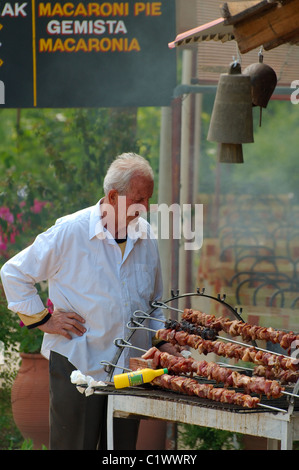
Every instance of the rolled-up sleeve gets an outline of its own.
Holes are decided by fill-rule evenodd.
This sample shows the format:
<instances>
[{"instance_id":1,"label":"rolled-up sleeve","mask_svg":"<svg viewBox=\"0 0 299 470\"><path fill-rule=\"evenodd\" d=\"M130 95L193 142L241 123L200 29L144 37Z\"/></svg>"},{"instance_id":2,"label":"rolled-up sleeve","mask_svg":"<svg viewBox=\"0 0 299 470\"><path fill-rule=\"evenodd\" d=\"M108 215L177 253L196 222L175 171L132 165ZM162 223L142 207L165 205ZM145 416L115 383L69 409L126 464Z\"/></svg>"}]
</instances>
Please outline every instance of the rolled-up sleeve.
<instances>
[{"instance_id":1,"label":"rolled-up sleeve","mask_svg":"<svg viewBox=\"0 0 299 470\"><path fill-rule=\"evenodd\" d=\"M30 316L38 314L45 309L44 305L35 286L39 282L48 280L59 268L59 249L57 243L57 229L54 227L39 235L32 244L5 263L1 270L1 278L9 309L17 313Z\"/></svg>"}]
</instances>

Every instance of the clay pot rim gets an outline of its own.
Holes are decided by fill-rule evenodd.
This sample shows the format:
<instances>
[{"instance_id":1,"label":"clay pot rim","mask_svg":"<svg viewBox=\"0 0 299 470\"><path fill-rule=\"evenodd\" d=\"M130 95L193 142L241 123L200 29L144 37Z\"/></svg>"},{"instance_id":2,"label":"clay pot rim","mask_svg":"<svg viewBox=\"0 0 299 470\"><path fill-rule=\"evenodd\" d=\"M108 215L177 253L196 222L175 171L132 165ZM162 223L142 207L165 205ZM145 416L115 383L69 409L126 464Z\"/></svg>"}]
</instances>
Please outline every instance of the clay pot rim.
<instances>
[{"instance_id":1,"label":"clay pot rim","mask_svg":"<svg viewBox=\"0 0 299 470\"><path fill-rule=\"evenodd\" d=\"M36 359L47 359L40 353L29 353L21 352L20 355L21 358Z\"/></svg>"}]
</instances>

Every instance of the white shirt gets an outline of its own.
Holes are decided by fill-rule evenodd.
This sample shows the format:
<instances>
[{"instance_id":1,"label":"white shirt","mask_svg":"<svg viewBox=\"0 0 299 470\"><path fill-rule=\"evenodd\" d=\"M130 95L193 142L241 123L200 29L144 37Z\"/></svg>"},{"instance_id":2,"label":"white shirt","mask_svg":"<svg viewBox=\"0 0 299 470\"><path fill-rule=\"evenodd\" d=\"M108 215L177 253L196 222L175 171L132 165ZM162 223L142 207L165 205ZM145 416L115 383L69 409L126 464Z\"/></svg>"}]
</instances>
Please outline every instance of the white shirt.
<instances>
[{"instance_id":1,"label":"white shirt","mask_svg":"<svg viewBox=\"0 0 299 470\"><path fill-rule=\"evenodd\" d=\"M84 325L87 330L81 337L74 335L70 341L61 335L45 334L42 347L42 354L49 358L50 349L67 357L70 362L85 375L90 375L97 380L104 380L108 377L100 361L112 361L119 348L113 343L116 338L125 339L129 332L127 325L136 309L146 312L150 311L150 301L162 299L162 278L157 243L152 234L149 224L140 217L136 226L128 237L123 258L120 248L111 235L102 225L99 203L95 205L57 220L56 224L45 232L37 236L33 244L22 251L6 263L1 270L2 281L10 310L27 315L39 313L45 308L34 284L48 280L49 296L56 309L76 312L87 321ZM154 333L144 330L137 330L130 340L131 344L146 350L151 346L151 340ZM139 357L143 352L129 348L124 348L117 365L121 367L129 367L129 357ZM163 328L163 323L153 320L143 324L153 329ZM153 314L156 318L165 319L158 308Z\"/></svg>"}]
</instances>

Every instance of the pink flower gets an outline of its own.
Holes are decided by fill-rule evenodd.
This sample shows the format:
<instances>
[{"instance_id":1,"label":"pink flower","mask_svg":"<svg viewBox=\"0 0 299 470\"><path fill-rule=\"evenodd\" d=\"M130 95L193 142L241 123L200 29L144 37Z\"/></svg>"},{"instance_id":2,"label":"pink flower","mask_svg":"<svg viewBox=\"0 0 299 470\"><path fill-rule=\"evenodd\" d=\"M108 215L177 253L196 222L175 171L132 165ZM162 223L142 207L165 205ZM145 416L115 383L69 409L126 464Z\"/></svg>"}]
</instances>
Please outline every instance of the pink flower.
<instances>
[{"instance_id":1,"label":"pink flower","mask_svg":"<svg viewBox=\"0 0 299 470\"><path fill-rule=\"evenodd\" d=\"M14 222L14 217L13 215L8 208L2 206L1 208L0 206L0 218L7 221L7 222L12 223Z\"/></svg>"},{"instance_id":2,"label":"pink flower","mask_svg":"<svg viewBox=\"0 0 299 470\"><path fill-rule=\"evenodd\" d=\"M0 251L6 251L7 249L7 244L5 240L4 238L3 240L1 233L0 234Z\"/></svg>"},{"instance_id":3,"label":"pink flower","mask_svg":"<svg viewBox=\"0 0 299 470\"><path fill-rule=\"evenodd\" d=\"M47 204L47 202L39 201L35 199L34 201L34 205L31 208L32 212L36 213L40 213L45 205Z\"/></svg>"}]
</instances>

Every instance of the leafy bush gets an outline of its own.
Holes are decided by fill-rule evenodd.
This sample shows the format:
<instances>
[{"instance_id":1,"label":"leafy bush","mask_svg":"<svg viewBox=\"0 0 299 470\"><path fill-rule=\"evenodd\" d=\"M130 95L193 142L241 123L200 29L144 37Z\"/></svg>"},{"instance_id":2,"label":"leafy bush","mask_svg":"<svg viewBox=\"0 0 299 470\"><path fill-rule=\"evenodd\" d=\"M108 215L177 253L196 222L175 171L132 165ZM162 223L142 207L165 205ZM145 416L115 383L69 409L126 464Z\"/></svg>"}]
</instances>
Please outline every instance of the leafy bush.
<instances>
[{"instance_id":1,"label":"leafy bush","mask_svg":"<svg viewBox=\"0 0 299 470\"><path fill-rule=\"evenodd\" d=\"M188 448L194 450L227 450L236 448L236 443L233 441L236 435L228 431L219 430L212 428L197 426L195 425L183 424L179 432L180 438L183 444Z\"/></svg>"}]
</instances>

